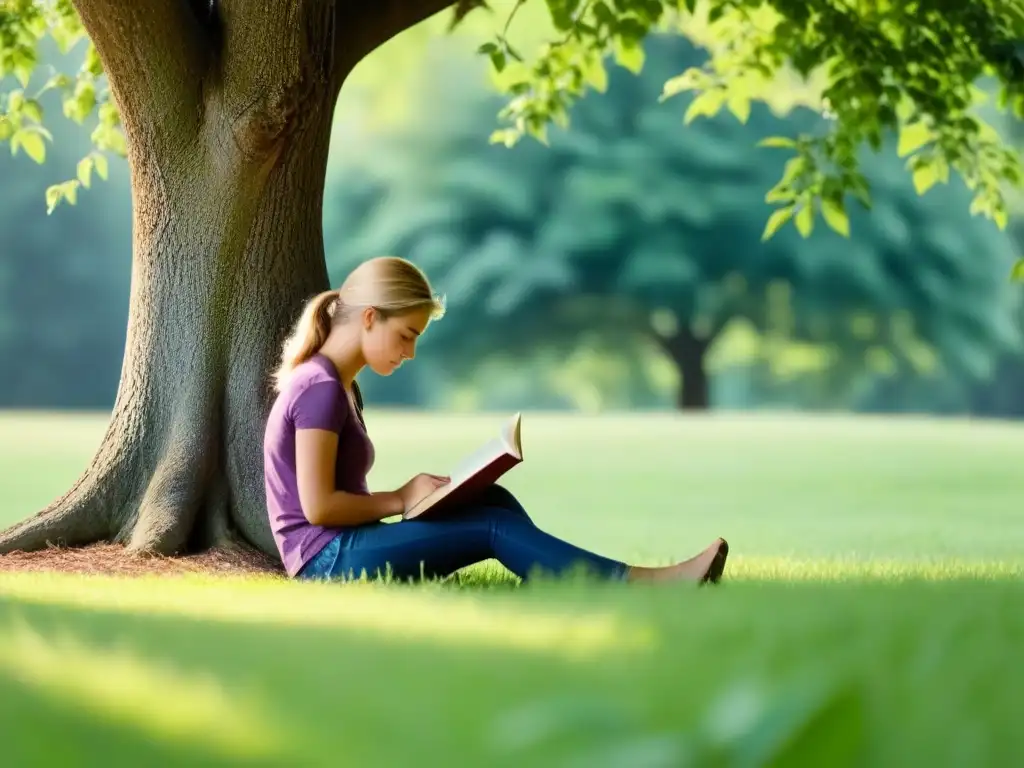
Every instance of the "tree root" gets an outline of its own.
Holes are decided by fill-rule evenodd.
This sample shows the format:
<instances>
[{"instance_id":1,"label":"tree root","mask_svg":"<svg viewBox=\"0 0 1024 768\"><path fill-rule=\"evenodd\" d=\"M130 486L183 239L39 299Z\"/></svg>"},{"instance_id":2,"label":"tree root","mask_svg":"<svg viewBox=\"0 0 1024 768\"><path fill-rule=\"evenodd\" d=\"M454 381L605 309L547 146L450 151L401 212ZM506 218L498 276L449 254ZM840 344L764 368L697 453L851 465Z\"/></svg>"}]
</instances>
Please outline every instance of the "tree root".
<instances>
[{"instance_id":1,"label":"tree root","mask_svg":"<svg viewBox=\"0 0 1024 768\"><path fill-rule=\"evenodd\" d=\"M0 533L0 554L19 551L29 552L49 546L81 546L105 539L109 535L110 522L105 510L109 509L110 493L108 489L112 486L108 473L98 473L91 467L65 495L40 512Z\"/></svg>"},{"instance_id":2,"label":"tree root","mask_svg":"<svg viewBox=\"0 0 1024 768\"><path fill-rule=\"evenodd\" d=\"M238 571L277 571L282 568L275 557L248 544L231 519L232 498L228 475L221 465L220 432L209 425L217 423L213 407L197 410L181 408L170 429L164 430L156 464L147 471L143 466L145 453L139 440L125 440L124 423L116 415L91 465L69 492L40 513L0 533L0 569L59 570L73 570L122 572L180 570L220 570L218 563L227 558ZM183 563L172 568L164 561L178 555ZM114 568L113 553L127 562ZM81 548L86 554L75 554L72 548Z\"/></svg>"}]
</instances>

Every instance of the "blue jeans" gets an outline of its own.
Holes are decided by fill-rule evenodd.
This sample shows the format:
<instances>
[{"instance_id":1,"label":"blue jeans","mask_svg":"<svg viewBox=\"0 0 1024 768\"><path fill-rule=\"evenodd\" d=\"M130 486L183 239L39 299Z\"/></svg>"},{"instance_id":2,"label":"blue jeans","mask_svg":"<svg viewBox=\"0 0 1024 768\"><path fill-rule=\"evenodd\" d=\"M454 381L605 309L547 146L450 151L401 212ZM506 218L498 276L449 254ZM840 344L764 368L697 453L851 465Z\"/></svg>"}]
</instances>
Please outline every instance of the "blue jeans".
<instances>
[{"instance_id":1,"label":"blue jeans","mask_svg":"<svg viewBox=\"0 0 1024 768\"><path fill-rule=\"evenodd\" d=\"M556 576L579 570L605 579L623 579L629 567L623 563L588 552L542 531L532 521L517 499L503 487L494 484L472 502L433 518L427 517L393 523L374 523L342 529L296 576L301 579L343 579L389 575L400 580L444 577L468 565L493 558L524 580L535 574Z\"/></svg>"}]
</instances>

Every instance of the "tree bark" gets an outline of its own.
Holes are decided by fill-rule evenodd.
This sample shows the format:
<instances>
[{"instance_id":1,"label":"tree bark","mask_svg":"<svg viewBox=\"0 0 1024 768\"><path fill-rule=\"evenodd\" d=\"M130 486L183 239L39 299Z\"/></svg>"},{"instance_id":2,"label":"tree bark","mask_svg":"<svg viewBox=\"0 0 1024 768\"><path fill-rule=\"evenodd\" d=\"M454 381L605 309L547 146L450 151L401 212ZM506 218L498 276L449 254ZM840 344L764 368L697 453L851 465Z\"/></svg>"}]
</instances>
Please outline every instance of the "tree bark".
<instances>
[{"instance_id":1,"label":"tree bark","mask_svg":"<svg viewBox=\"0 0 1024 768\"><path fill-rule=\"evenodd\" d=\"M686 411L702 411L710 408L710 384L706 368L706 355L715 336L699 337L689 329L685 329L668 338L656 335L658 342L674 362L680 374L680 386L677 396L677 408Z\"/></svg>"},{"instance_id":2,"label":"tree bark","mask_svg":"<svg viewBox=\"0 0 1024 768\"><path fill-rule=\"evenodd\" d=\"M105 66L124 124L132 182L134 238L129 322L120 384L109 426L93 461L70 491L40 513L0 534L0 553L106 541L124 542L130 552L191 553L239 539L276 556L266 511L262 457L263 432L273 397L269 379L284 338L306 299L328 286L322 231L322 202L334 106L343 80L362 56L395 34L450 4L448 0L390 0L376 16L368 9L339 26L342 4L321 0L274 4L226 0L219 5L180 0L116 3L111 0L78 0L76 5Z\"/></svg>"}]
</instances>

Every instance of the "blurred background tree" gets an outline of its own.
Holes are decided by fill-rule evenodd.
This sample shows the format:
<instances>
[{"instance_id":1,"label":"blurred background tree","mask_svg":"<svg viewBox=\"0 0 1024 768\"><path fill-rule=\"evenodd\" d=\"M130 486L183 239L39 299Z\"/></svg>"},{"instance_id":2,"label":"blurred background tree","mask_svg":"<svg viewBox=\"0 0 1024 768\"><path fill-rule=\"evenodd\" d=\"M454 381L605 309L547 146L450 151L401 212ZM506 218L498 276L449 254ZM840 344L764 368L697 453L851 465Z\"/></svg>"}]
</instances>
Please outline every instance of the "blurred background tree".
<instances>
[{"instance_id":1,"label":"blurred background tree","mask_svg":"<svg viewBox=\"0 0 1024 768\"><path fill-rule=\"evenodd\" d=\"M920 197L891 145L879 153L864 151L860 164L873 190L873 210L851 212L851 239L819 226L807 240L788 227L764 243L765 192L780 175L788 156L757 145L765 136L819 131L824 119L803 108L777 119L765 105L754 105L745 125L728 113L680 129L687 99L658 103L662 85L674 73L701 64L705 55L680 37L654 36L645 41L645 67L639 76L612 69L607 94L591 93L572 108L570 131L549 130L547 147L531 141L497 149L484 138L501 99L489 93L471 59L441 51L412 95L411 112L432 116L374 136L350 153L340 146L336 167L345 169L327 191L329 265L338 277L362 259L384 252L405 254L424 266L447 294L453 318L436 324L422 346L423 357L458 380L503 361L505 373L541 360L630 357L623 369L636 371L644 355L660 354L671 368L676 405L698 410L723 400L736 406L737 396L712 397L711 360L745 367L750 381L747 404L765 400L764 379L803 376L802 386L790 389L796 405L885 407L886 402L910 403L921 379L962 389L989 376L999 356L1019 349L1020 334L1014 313L1019 292L1005 280L1016 255L1011 240L985 219L969 215L970 193L958 178Z\"/></svg>"}]
</instances>

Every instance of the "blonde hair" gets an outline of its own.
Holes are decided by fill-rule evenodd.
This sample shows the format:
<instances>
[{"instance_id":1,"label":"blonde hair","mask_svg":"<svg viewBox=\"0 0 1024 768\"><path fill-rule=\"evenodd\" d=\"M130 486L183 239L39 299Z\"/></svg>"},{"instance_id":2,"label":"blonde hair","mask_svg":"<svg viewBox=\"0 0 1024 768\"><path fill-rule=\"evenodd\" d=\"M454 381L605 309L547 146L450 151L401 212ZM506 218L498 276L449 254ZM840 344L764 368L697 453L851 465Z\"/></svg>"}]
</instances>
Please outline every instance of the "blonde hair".
<instances>
[{"instance_id":1,"label":"blonde hair","mask_svg":"<svg viewBox=\"0 0 1024 768\"><path fill-rule=\"evenodd\" d=\"M410 261L396 257L383 256L363 262L349 274L340 288L322 292L308 301L288 338L284 343L279 366L272 376L275 390L280 391L295 368L318 352L333 327L347 322L354 312L367 308L373 308L382 321L429 307L431 320L444 315L444 299L434 295L426 275Z\"/></svg>"}]
</instances>

